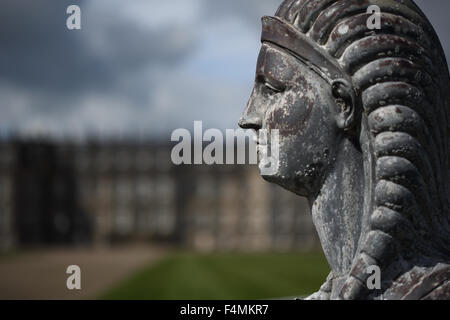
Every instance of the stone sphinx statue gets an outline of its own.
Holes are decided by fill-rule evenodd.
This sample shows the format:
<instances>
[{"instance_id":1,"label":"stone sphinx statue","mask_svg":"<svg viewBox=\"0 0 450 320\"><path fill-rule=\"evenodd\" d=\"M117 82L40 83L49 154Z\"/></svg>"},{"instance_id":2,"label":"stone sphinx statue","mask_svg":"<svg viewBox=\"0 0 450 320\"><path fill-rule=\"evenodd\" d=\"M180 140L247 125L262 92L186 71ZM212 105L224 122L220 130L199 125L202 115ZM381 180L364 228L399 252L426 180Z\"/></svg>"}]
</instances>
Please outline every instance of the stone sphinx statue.
<instances>
[{"instance_id":1,"label":"stone sphinx statue","mask_svg":"<svg viewBox=\"0 0 450 320\"><path fill-rule=\"evenodd\" d=\"M279 157L276 172L262 175L265 180L279 185L309 200L312 217L331 271L326 283L308 299L450 299L449 134L450 81L448 67L440 42L429 21L413 1L405 0L285 0L274 17L263 17L262 45L257 64L255 85L251 97L240 122L240 127L270 132L277 129L279 137ZM369 29L367 8L372 5L379 6L381 18L379 29ZM380 287L373 289L367 285L371 266L377 266L381 272Z\"/></svg>"}]
</instances>

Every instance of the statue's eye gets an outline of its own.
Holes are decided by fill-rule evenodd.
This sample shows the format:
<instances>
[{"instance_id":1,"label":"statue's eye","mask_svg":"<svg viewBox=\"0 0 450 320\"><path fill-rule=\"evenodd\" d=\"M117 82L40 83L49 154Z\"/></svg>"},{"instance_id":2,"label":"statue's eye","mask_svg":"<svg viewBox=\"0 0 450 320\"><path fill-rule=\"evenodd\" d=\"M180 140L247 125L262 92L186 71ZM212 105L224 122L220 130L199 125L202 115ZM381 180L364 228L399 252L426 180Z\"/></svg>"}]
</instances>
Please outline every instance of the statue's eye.
<instances>
[{"instance_id":1,"label":"statue's eye","mask_svg":"<svg viewBox=\"0 0 450 320\"><path fill-rule=\"evenodd\" d=\"M277 88L269 83L267 82L264 83L265 88L270 92L268 93L275 94L280 93L284 90Z\"/></svg>"}]
</instances>

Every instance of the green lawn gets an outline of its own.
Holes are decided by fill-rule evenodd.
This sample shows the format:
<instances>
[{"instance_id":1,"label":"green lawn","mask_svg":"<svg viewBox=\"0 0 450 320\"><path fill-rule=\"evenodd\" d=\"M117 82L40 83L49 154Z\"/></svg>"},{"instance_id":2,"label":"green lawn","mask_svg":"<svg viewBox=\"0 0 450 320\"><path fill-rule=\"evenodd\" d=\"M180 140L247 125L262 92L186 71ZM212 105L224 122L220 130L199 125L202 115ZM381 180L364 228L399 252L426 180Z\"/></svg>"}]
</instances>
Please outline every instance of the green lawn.
<instances>
[{"instance_id":1,"label":"green lawn","mask_svg":"<svg viewBox=\"0 0 450 320\"><path fill-rule=\"evenodd\" d=\"M316 291L325 280L330 268L321 253L269 254L196 254L184 253L172 255L149 267L142 269L125 281L103 295L101 299L188 299L192 300L203 299L257 299L298 296L308 295Z\"/></svg>"}]
</instances>

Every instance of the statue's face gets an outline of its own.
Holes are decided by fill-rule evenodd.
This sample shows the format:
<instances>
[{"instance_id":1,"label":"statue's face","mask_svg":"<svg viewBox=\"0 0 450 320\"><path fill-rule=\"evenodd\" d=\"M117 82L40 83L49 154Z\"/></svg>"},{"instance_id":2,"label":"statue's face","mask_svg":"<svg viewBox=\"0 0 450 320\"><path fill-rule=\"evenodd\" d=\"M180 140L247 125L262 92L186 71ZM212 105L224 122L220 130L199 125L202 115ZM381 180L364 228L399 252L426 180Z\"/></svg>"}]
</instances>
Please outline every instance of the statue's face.
<instances>
[{"instance_id":1,"label":"statue's face","mask_svg":"<svg viewBox=\"0 0 450 320\"><path fill-rule=\"evenodd\" d=\"M269 44L263 44L258 59L255 84L252 94L240 123L240 127L258 130L266 129L268 133L268 142L271 143L271 130L277 129L279 133L279 162L277 168L273 174L265 174L261 172L264 179L278 184L302 196L312 196L319 191L327 170L334 161L339 143L340 135L336 120L338 110L336 102L333 96L330 83L309 67L293 56L283 50ZM260 153L258 162L264 161L265 153Z\"/></svg>"}]
</instances>

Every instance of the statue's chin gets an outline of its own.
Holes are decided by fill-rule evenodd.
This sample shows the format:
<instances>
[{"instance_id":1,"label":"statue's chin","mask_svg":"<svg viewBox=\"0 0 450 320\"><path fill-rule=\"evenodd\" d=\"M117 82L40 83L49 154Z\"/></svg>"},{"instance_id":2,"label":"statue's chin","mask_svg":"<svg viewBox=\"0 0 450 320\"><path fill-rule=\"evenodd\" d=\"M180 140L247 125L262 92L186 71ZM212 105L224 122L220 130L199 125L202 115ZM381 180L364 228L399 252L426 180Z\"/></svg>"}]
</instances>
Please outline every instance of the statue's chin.
<instances>
[{"instance_id":1,"label":"statue's chin","mask_svg":"<svg viewBox=\"0 0 450 320\"><path fill-rule=\"evenodd\" d=\"M262 173L261 174L262 177L265 181L276 184L287 190L296 194L303 197L309 197L312 193L303 183L296 178L293 177L289 178L283 176L278 174L270 175L266 175Z\"/></svg>"}]
</instances>

